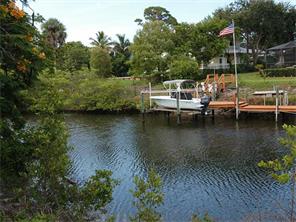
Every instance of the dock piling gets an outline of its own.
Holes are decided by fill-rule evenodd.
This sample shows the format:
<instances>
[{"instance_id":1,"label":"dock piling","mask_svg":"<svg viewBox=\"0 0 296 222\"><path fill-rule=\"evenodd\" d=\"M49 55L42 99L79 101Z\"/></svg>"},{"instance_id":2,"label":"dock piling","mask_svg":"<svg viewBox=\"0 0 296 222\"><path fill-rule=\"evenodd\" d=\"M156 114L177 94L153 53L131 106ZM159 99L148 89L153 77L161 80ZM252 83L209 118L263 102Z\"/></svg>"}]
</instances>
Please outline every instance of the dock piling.
<instances>
[{"instance_id":1,"label":"dock piling","mask_svg":"<svg viewBox=\"0 0 296 222\"><path fill-rule=\"evenodd\" d=\"M177 124L180 124L181 120L180 104L180 91L178 91L177 94L177 101L176 99L177 105Z\"/></svg>"},{"instance_id":2,"label":"dock piling","mask_svg":"<svg viewBox=\"0 0 296 222\"><path fill-rule=\"evenodd\" d=\"M278 115L279 111L278 113L279 107L279 90L277 86L276 89L276 105L275 109L276 107L275 112L275 121L278 122Z\"/></svg>"},{"instance_id":3,"label":"dock piling","mask_svg":"<svg viewBox=\"0 0 296 222\"><path fill-rule=\"evenodd\" d=\"M149 106L151 110L152 105L151 94L152 89L151 86L151 82L149 82Z\"/></svg>"},{"instance_id":4,"label":"dock piling","mask_svg":"<svg viewBox=\"0 0 296 222\"><path fill-rule=\"evenodd\" d=\"M236 120L240 119L239 118L239 88L237 85L236 95L235 99L236 97L236 102L235 100L236 104Z\"/></svg>"},{"instance_id":5,"label":"dock piling","mask_svg":"<svg viewBox=\"0 0 296 222\"><path fill-rule=\"evenodd\" d=\"M141 91L141 107L142 119L144 123L145 111L144 96L144 95L143 91L142 93Z\"/></svg>"}]
</instances>

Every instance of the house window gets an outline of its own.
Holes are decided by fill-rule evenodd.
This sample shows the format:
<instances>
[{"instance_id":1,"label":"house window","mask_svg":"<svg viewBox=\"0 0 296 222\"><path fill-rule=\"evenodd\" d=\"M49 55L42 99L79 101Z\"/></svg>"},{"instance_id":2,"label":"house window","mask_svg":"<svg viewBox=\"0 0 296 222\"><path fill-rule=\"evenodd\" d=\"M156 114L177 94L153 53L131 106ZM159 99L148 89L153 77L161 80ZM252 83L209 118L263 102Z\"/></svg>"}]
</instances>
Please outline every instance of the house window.
<instances>
[{"instance_id":1,"label":"house window","mask_svg":"<svg viewBox=\"0 0 296 222\"><path fill-rule=\"evenodd\" d=\"M219 58L219 63L222 64L223 59L221 58Z\"/></svg>"}]
</instances>

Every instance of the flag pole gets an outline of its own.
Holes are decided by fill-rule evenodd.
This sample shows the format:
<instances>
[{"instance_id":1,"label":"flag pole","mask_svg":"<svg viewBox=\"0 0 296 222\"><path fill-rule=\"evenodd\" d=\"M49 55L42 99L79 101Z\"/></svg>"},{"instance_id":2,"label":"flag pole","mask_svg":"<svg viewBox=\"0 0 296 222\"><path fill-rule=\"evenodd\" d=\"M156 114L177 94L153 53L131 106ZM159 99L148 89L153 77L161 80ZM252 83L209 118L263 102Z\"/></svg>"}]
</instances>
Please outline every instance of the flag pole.
<instances>
[{"instance_id":1,"label":"flag pole","mask_svg":"<svg viewBox=\"0 0 296 222\"><path fill-rule=\"evenodd\" d=\"M235 78L236 82L235 80L236 88L236 120L238 120L239 116L239 95L238 82L237 65L236 51L235 34L235 29L234 20L232 20L233 28L233 36L234 56L235 73Z\"/></svg>"}]
</instances>

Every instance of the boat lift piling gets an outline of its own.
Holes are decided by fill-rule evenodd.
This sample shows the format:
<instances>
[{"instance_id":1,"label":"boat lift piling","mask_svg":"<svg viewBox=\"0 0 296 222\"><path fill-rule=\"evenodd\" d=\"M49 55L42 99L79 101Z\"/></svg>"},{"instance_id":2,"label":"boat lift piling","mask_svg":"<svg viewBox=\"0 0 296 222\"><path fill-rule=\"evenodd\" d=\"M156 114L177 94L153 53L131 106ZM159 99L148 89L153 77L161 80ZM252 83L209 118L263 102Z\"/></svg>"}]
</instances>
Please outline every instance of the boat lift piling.
<instances>
[{"instance_id":1,"label":"boat lift piling","mask_svg":"<svg viewBox=\"0 0 296 222\"><path fill-rule=\"evenodd\" d=\"M177 105L176 108L177 106L177 124L180 124L181 123L181 119L180 104L180 91L177 92L177 97L176 101Z\"/></svg>"},{"instance_id":2,"label":"boat lift piling","mask_svg":"<svg viewBox=\"0 0 296 222\"><path fill-rule=\"evenodd\" d=\"M278 122L278 117L279 103L279 89L280 88L276 87L276 104L275 117L275 121Z\"/></svg>"}]
</instances>

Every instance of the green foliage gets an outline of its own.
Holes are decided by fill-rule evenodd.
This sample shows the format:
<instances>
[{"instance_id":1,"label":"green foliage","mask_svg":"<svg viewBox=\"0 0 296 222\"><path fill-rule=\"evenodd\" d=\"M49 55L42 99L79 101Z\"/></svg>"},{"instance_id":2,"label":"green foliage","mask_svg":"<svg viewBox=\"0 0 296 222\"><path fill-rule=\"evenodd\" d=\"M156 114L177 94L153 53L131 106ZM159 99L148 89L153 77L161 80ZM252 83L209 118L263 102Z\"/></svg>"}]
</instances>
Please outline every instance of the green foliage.
<instances>
[{"instance_id":1,"label":"green foliage","mask_svg":"<svg viewBox=\"0 0 296 222\"><path fill-rule=\"evenodd\" d=\"M144 10L144 17L147 22L156 21L162 21L168 25L172 25L173 26L178 24L176 18L171 15L169 11L162 7L157 6L155 7L151 6L153 7L149 7Z\"/></svg>"},{"instance_id":2,"label":"green foliage","mask_svg":"<svg viewBox=\"0 0 296 222\"><path fill-rule=\"evenodd\" d=\"M57 65L57 69L69 71L73 72L73 71L82 69L84 67L89 67L89 64L90 56L88 48L85 46L79 41L80 42L68 42L66 43L62 46L58 55Z\"/></svg>"},{"instance_id":3,"label":"green foliage","mask_svg":"<svg viewBox=\"0 0 296 222\"><path fill-rule=\"evenodd\" d=\"M160 177L154 170L149 170L148 177L146 181L136 176L134 179L134 181L136 188L132 193L135 199L134 205L137 209L137 214L133 217L131 217L131 221L155 222L161 221L161 215L154 209L162 204L163 204L163 199L164 197L162 191L162 181Z\"/></svg>"},{"instance_id":4,"label":"green foliage","mask_svg":"<svg viewBox=\"0 0 296 222\"><path fill-rule=\"evenodd\" d=\"M186 57L182 57L180 58L174 59L170 65L170 78L173 79L199 79L199 74L198 63L193 59Z\"/></svg>"},{"instance_id":5,"label":"green foliage","mask_svg":"<svg viewBox=\"0 0 296 222\"><path fill-rule=\"evenodd\" d=\"M194 214L192 217L192 222L211 222L215 221L211 219L207 213L202 217L199 216Z\"/></svg>"},{"instance_id":6,"label":"green foliage","mask_svg":"<svg viewBox=\"0 0 296 222\"><path fill-rule=\"evenodd\" d=\"M111 48L112 42L111 43L111 38L104 33L103 31L100 31L96 33L96 38L94 39L95 38L90 38L90 40L92 40L91 44L96 47L97 47L107 50L109 52Z\"/></svg>"},{"instance_id":7,"label":"green foliage","mask_svg":"<svg viewBox=\"0 0 296 222\"><path fill-rule=\"evenodd\" d=\"M102 111L115 112L122 111L120 112L135 110L137 109L138 100L139 100L138 96L141 89L146 83L142 81L107 79L98 78L96 74L87 70L82 70L71 73L61 71L57 71L55 75L45 72L40 76L40 81L32 90L24 92L27 103L32 103L32 100L39 99L36 95L38 95L38 92L46 89L45 85L53 85L56 91L57 89L61 96L61 100L63 101L61 109L63 110L78 111Z\"/></svg>"},{"instance_id":8,"label":"green foliage","mask_svg":"<svg viewBox=\"0 0 296 222\"><path fill-rule=\"evenodd\" d=\"M211 59L216 56L222 53L227 44L226 45L227 41L223 38L218 37L219 32L226 24L225 20L221 20L208 18L199 23L195 24L182 23L176 26L176 31L173 37L173 40L176 46L175 50L175 54L189 55L195 58L197 62L201 63L202 62L207 63Z\"/></svg>"},{"instance_id":9,"label":"green foliage","mask_svg":"<svg viewBox=\"0 0 296 222\"><path fill-rule=\"evenodd\" d=\"M31 148L26 146L23 142L25 138L23 133L24 121L21 114L22 100L20 90L25 89L30 86L36 77L38 72L44 66L43 62L45 58L44 49L44 45L40 37L38 30L32 24L31 18L22 10L18 8L14 2L6 0L0 2L0 34L1 38L0 45L0 92L1 90L0 101L1 118L0 123L0 162L1 174L3 171L12 176L24 172L26 162L31 159Z\"/></svg>"},{"instance_id":10,"label":"green foliage","mask_svg":"<svg viewBox=\"0 0 296 222\"><path fill-rule=\"evenodd\" d=\"M83 196L83 200L87 206L88 205L93 206L94 209L102 211L108 203L110 203L112 199L113 190L114 188L118 183L119 182L111 178L112 174L112 172L107 170L97 170L95 175L93 176L87 181L82 190Z\"/></svg>"},{"instance_id":11,"label":"green foliage","mask_svg":"<svg viewBox=\"0 0 296 222\"><path fill-rule=\"evenodd\" d=\"M269 169L273 171L272 176L274 179L281 183L286 183L291 180L296 180L296 170L295 166L296 154L296 126L288 125L284 125L283 127L286 132L287 136L286 138L281 138L280 142L283 145L288 149L286 155L285 155L280 159L276 159L272 161L260 161L258 164L259 167L263 167Z\"/></svg>"},{"instance_id":12,"label":"green foliage","mask_svg":"<svg viewBox=\"0 0 296 222\"><path fill-rule=\"evenodd\" d=\"M112 65L112 72L114 76L127 76L128 74L129 68L130 66L128 62L129 57L128 57L121 53L116 53L116 54L112 56L112 61L111 59Z\"/></svg>"},{"instance_id":13,"label":"green foliage","mask_svg":"<svg viewBox=\"0 0 296 222\"><path fill-rule=\"evenodd\" d=\"M29 147L33 147L33 152L32 154L33 160L27 164L28 175L30 195L40 208L44 207L45 213L47 208L55 211L57 206L66 206L68 193L68 183L65 177L67 173L70 163L67 153L69 149L67 142L68 136L62 117L56 114L57 107L60 105L59 93L52 88L54 87L47 86L47 88L38 95L39 100L37 100L31 109L37 111L39 123L36 126L27 131L26 142Z\"/></svg>"},{"instance_id":14,"label":"green foliage","mask_svg":"<svg viewBox=\"0 0 296 222\"><path fill-rule=\"evenodd\" d=\"M105 49L97 47L91 49L90 62L91 68L95 70L96 74L100 77L107 77L111 75L112 66L111 63L111 58L107 51Z\"/></svg>"},{"instance_id":15,"label":"green foliage","mask_svg":"<svg viewBox=\"0 0 296 222\"><path fill-rule=\"evenodd\" d=\"M130 59L130 55L131 55L129 48L130 47L130 43L128 39L126 39L125 35L121 35L117 34L118 41L117 42L113 42L114 48L113 46L112 61L112 71L113 75L118 76L127 76L129 68L128 60Z\"/></svg>"},{"instance_id":16,"label":"green foliage","mask_svg":"<svg viewBox=\"0 0 296 222\"><path fill-rule=\"evenodd\" d=\"M296 68L274 68L272 69L266 69L262 70L261 74L265 75L263 76L272 77L296 77Z\"/></svg>"},{"instance_id":17,"label":"green foliage","mask_svg":"<svg viewBox=\"0 0 296 222\"><path fill-rule=\"evenodd\" d=\"M133 55L130 62L131 66L130 73L134 75L142 75L148 77L156 77L157 82L162 79L160 77L168 78L169 66L176 57L186 58L187 57L192 59L201 64L202 62L206 63L214 57L222 53L228 42L223 38L219 38L218 35L221 29L226 26L226 21L217 19L208 18L201 22L196 24L189 24L183 23L177 24L172 27L168 26L165 22L160 19L152 19L143 24L143 28L136 34L131 50ZM190 75L193 76L197 74L195 70L191 74L187 73L186 76Z\"/></svg>"},{"instance_id":18,"label":"green foliage","mask_svg":"<svg viewBox=\"0 0 296 222\"><path fill-rule=\"evenodd\" d=\"M136 35L134 39L134 43L131 47L131 51L133 55L130 62L131 66L131 74L144 76L157 75L157 76L164 75L168 67L169 60L174 46L172 39L173 31L162 21L152 21L143 25L143 29L139 31Z\"/></svg>"}]
</instances>

